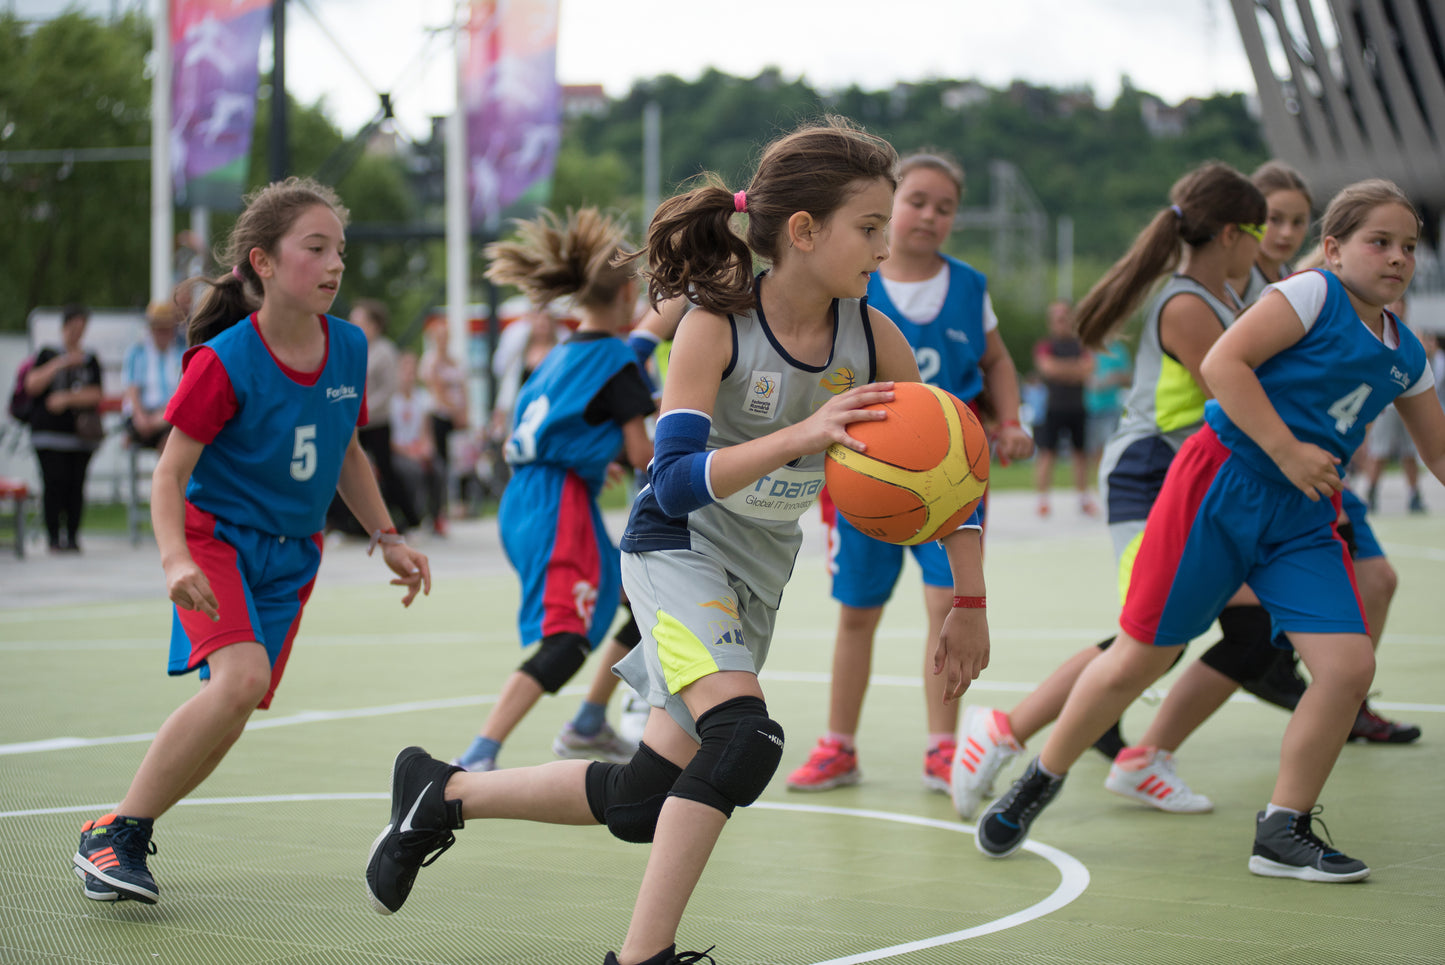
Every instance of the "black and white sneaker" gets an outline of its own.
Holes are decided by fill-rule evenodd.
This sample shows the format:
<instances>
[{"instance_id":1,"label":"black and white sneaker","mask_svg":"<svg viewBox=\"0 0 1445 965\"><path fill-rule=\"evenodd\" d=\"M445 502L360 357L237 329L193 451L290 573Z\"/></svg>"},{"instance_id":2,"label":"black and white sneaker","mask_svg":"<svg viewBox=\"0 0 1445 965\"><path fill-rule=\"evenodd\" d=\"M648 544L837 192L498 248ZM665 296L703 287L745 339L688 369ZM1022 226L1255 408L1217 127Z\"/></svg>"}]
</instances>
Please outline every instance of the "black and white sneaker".
<instances>
[{"instance_id":1,"label":"black and white sneaker","mask_svg":"<svg viewBox=\"0 0 1445 965\"><path fill-rule=\"evenodd\" d=\"M1314 882L1350 882L1365 879L1369 874L1369 868L1361 861L1346 856L1318 837L1312 831L1311 822L1323 809L1318 806L1310 812L1278 811L1268 818L1265 811L1258 812L1255 843L1249 862L1249 870L1258 876L1285 877Z\"/></svg>"},{"instance_id":2,"label":"black and white sneaker","mask_svg":"<svg viewBox=\"0 0 1445 965\"><path fill-rule=\"evenodd\" d=\"M366 870L366 886L372 906L380 914L387 915L399 910L406 900L420 869L430 864L455 843L453 831L463 827L460 800L443 800L444 789L451 775L464 769L430 757L422 748L413 746L403 749L394 760L392 776L392 803L391 820L373 842Z\"/></svg>"},{"instance_id":3,"label":"black and white sneaker","mask_svg":"<svg viewBox=\"0 0 1445 965\"><path fill-rule=\"evenodd\" d=\"M1042 772L1037 756L1008 791L987 809L977 824L975 840L979 851L991 857L1001 858L1011 855L1026 841L1031 825L1041 811L1056 796L1063 785L1064 777L1052 777Z\"/></svg>"}]
</instances>

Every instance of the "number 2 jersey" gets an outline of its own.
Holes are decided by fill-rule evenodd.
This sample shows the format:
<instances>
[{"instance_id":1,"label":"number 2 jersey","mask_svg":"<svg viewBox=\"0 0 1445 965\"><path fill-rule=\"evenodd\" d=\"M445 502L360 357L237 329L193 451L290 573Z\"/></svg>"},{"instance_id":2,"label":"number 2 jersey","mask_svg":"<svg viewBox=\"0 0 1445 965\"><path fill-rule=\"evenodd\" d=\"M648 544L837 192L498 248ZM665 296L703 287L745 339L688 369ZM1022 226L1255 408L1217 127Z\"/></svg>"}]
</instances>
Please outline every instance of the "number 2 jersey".
<instances>
[{"instance_id":1,"label":"number 2 jersey","mask_svg":"<svg viewBox=\"0 0 1445 965\"><path fill-rule=\"evenodd\" d=\"M1423 347L1417 338L1391 314L1386 311L1383 342L1360 320L1341 281L1331 272L1319 269L1301 272L1267 288L1288 297L1306 331L1301 341L1265 361L1255 372L1272 405L1297 438L1325 449L1346 465L1363 440L1367 426L1398 396L1411 396L1432 388L1435 382ZM1207 402L1204 417L1224 445L1255 472L1265 478L1292 486L1274 461L1226 415L1216 400Z\"/></svg>"},{"instance_id":2,"label":"number 2 jersey","mask_svg":"<svg viewBox=\"0 0 1445 965\"><path fill-rule=\"evenodd\" d=\"M184 375L164 417L178 429L205 445L188 484L185 497L193 506L228 522L278 536L303 539L321 531L339 479L343 458L357 426L365 423L366 336L359 328L333 316L317 316L327 340L327 355L318 371L305 373L289 369L276 359L260 334L254 313L186 354Z\"/></svg>"}]
</instances>

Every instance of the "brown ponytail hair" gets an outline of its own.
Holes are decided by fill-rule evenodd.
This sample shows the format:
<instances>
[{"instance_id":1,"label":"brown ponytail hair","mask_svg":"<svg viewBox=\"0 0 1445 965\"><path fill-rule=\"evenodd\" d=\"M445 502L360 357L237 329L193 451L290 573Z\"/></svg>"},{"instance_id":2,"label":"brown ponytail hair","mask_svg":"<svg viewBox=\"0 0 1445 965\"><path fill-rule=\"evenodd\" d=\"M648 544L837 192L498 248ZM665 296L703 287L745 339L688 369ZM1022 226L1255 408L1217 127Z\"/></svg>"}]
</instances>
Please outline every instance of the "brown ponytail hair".
<instances>
[{"instance_id":1,"label":"brown ponytail hair","mask_svg":"<svg viewBox=\"0 0 1445 965\"><path fill-rule=\"evenodd\" d=\"M1092 348L1101 348L1134 311L1148 288L1161 276L1176 269L1181 259L1181 242L1197 249L1213 241L1228 224L1260 224L1266 220L1267 206L1263 195L1253 183L1232 167L1221 162L1209 162L1181 177L1170 190L1171 206L1160 211L1141 232L1125 255L1106 272L1079 304L1076 313L1076 329L1081 339Z\"/></svg>"},{"instance_id":2,"label":"brown ponytail hair","mask_svg":"<svg viewBox=\"0 0 1445 965\"><path fill-rule=\"evenodd\" d=\"M187 329L187 345L194 346L207 341L259 308L263 292L261 282L250 263L249 252L257 247L274 256L280 240L304 212L315 206L325 206L331 209L345 226L350 215L332 189L309 178L293 177L261 188L246 197L244 210L233 227L226 246L216 253L220 265L231 267L218 277L193 279L209 286Z\"/></svg>"},{"instance_id":3,"label":"brown ponytail hair","mask_svg":"<svg viewBox=\"0 0 1445 965\"><path fill-rule=\"evenodd\" d=\"M828 117L820 124L805 126L769 144L740 200L715 173L702 175L702 185L662 203L653 218L647 240L649 295L652 305L683 294L700 306L719 313L746 312L754 307L753 256L776 262L789 218L802 210L822 223L844 204L861 183L881 179L897 185L897 154L890 144L838 117ZM748 223L741 237L731 226L732 215L745 209Z\"/></svg>"},{"instance_id":4,"label":"brown ponytail hair","mask_svg":"<svg viewBox=\"0 0 1445 965\"><path fill-rule=\"evenodd\" d=\"M1296 191L1303 195L1309 205L1313 206L1313 199L1307 184L1297 170L1281 161L1272 160L1263 164L1254 171L1249 178L1266 198L1270 195L1279 191L1289 190Z\"/></svg>"}]
</instances>

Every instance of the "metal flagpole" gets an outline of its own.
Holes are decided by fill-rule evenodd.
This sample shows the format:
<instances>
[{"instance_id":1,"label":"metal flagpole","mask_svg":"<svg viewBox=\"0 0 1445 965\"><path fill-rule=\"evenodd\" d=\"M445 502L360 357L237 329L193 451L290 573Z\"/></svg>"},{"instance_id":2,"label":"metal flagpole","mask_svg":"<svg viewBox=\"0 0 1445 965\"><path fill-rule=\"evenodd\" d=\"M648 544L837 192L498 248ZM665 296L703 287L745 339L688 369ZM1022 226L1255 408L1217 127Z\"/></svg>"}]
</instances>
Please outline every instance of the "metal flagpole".
<instances>
[{"instance_id":1,"label":"metal flagpole","mask_svg":"<svg viewBox=\"0 0 1445 965\"><path fill-rule=\"evenodd\" d=\"M462 11L470 11L470 3L462 0L454 13L452 33L456 76L456 106L446 125L445 183L447 291L447 317L450 342L454 357L467 358L469 269L468 248L469 204L466 167L467 149L467 133L463 85L466 51L462 41L463 28Z\"/></svg>"},{"instance_id":2,"label":"metal flagpole","mask_svg":"<svg viewBox=\"0 0 1445 965\"><path fill-rule=\"evenodd\" d=\"M172 239L174 234L170 158L171 96L172 59L170 37L170 0L156 0L156 11L153 22L153 54L155 58L152 91L151 160L151 247L150 296L152 301L163 301L170 297L172 285Z\"/></svg>"}]
</instances>

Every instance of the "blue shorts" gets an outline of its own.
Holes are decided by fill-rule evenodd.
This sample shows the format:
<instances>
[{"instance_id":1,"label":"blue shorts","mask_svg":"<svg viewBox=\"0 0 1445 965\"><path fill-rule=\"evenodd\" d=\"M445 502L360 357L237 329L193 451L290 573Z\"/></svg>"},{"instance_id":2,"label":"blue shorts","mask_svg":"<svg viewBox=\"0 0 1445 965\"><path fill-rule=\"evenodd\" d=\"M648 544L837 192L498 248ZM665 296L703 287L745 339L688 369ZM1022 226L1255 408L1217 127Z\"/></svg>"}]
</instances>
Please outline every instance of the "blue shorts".
<instances>
[{"instance_id":1,"label":"blue shorts","mask_svg":"<svg viewBox=\"0 0 1445 965\"><path fill-rule=\"evenodd\" d=\"M499 528L503 547L522 584L518 623L521 645L528 646L556 633L567 632L586 637L594 650L609 631L621 595L620 554L608 537L598 504L577 474L549 467L529 466L510 480L499 508Z\"/></svg>"},{"instance_id":2,"label":"blue shorts","mask_svg":"<svg viewBox=\"0 0 1445 965\"><path fill-rule=\"evenodd\" d=\"M1158 645L1181 645L1205 632L1240 585L1248 583L1281 630L1310 633L1366 633L1366 624L1348 551L1333 525L1339 512L1338 500L1313 502L1297 489L1264 479L1240 463L1207 426L1185 443L1170 470L1141 540L1121 619L1121 629L1142 642Z\"/></svg>"},{"instance_id":3,"label":"blue shorts","mask_svg":"<svg viewBox=\"0 0 1445 965\"><path fill-rule=\"evenodd\" d=\"M210 679L208 656L230 644L255 641L265 647L272 669L270 685L257 708L268 709L283 674L303 610L313 589L322 554L321 534L305 538L280 537L218 519L187 502L185 509L186 543L191 556L206 577L217 600L219 617L214 623L202 612L175 607L167 673L176 677L199 669L200 679Z\"/></svg>"},{"instance_id":4,"label":"blue shorts","mask_svg":"<svg viewBox=\"0 0 1445 965\"><path fill-rule=\"evenodd\" d=\"M1354 551L1352 555L1355 560L1362 560L1383 557L1385 553L1367 519L1367 507L1364 501L1351 490L1347 488L1341 492L1342 507L1352 528Z\"/></svg>"},{"instance_id":5,"label":"blue shorts","mask_svg":"<svg viewBox=\"0 0 1445 965\"><path fill-rule=\"evenodd\" d=\"M844 605L857 608L881 607L888 602L902 570L905 550L911 551L922 572L923 583L929 586L952 587L953 579L946 553L940 543L933 541L907 547L883 542L862 534L840 514L835 514L834 534L830 534L832 585L832 597Z\"/></svg>"}]
</instances>

